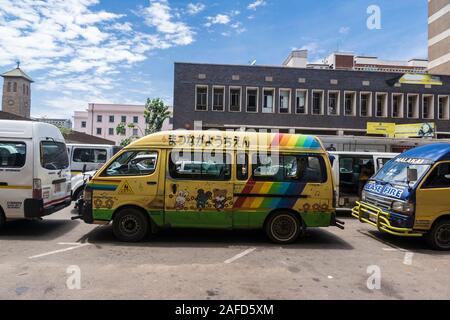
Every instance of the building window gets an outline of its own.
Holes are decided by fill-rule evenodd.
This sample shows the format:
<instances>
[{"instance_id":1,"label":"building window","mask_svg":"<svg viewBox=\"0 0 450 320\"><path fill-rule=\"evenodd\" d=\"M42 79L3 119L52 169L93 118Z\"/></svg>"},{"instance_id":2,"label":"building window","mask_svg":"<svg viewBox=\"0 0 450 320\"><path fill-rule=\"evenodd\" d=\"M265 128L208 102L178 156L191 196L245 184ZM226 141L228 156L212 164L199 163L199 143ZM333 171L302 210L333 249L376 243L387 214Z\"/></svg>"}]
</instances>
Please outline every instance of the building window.
<instances>
[{"instance_id":1,"label":"building window","mask_svg":"<svg viewBox=\"0 0 450 320\"><path fill-rule=\"evenodd\" d=\"M100 123L102 122L102 115L97 115L97 122Z\"/></svg>"},{"instance_id":2,"label":"building window","mask_svg":"<svg viewBox=\"0 0 450 320\"><path fill-rule=\"evenodd\" d=\"M449 103L450 97L448 96L439 96L438 99L438 119L441 120L448 120L450 117L450 108Z\"/></svg>"},{"instance_id":3,"label":"building window","mask_svg":"<svg viewBox=\"0 0 450 320\"><path fill-rule=\"evenodd\" d=\"M290 99L291 95L291 91L287 89L280 89L279 100L280 98L279 105L279 113L290 113L290 107L291 103Z\"/></svg>"},{"instance_id":4,"label":"building window","mask_svg":"<svg viewBox=\"0 0 450 320\"><path fill-rule=\"evenodd\" d=\"M97 128L96 131L97 135L101 135L102 133L102 128Z\"/></svg>"},{"instance_id":5,"label":"building window","mask_svg":"<svg viewBox=\"0 0 450 320\"><path fill-rule=\"evenodd\" d=\"M196 89L196 108L195 106L196 111L207 111L208 109L207 100L208 91L208 87L202 86L197 86Z\"/></svg>"},{"instance_id":6,"label":"building window","mask_svg":"<svg viewBox=\"0 0 450 320\"><path fill-rule=\"evenodd\" d=\"M229 101L230 105L229 106L229 110L232 112L240 112L241 110L241 88L230 88L230 94Z\"/></svg>"},{"instance_id":7,"label":"building window","mask_svg":"<svg viewBox=\"0 0 450 320\"><path fill-rule=\"evenodd\" d=\"M307 90L296 90L296 113L299 114L306 114L307 112L307 98L308 100Z\"/></svg>"},{"instance_id":8,"label":"building window","mask_svg":"<svg viewBox=\"0 0 450 320\"><path fill-rule=\"evenodd\" d=\"M12 82L8 82L7 85L7 92L11 92L11 86L12 88L11 83Z\"/></svg>"},{"instance_id":9,"label":"building window","mask_svg":"<svg viewBox=\"0 0 450 320\"><path fill-rule=\"evenodd\" d=\"M127 117L125 116L121 116L121 123L126 123L127 119Z\"/></svg>"},{"instance_id":10,"label":"building window","mask_svg":"<svg viewBox=\"0 0 450 320\"><path fill-rule=\"evenodd\" d=\"M377 93L376 96L376 117L388 117L388 97L387 93Z\"/></svg>"},{"instance_id":11,"label":"building window","mask_svg":"<svg viewBox=\"0 0 450 320\"><path fill-rule=\"evenodd\" d=\"M274 109L274 89L264 89L263 92L263 100L262 113L273 113Z\"/></svg>"},{"instance_id":12,"label":"building window","mask_svg":"<svg viewBox=\"0 0 450 320\"><path fill-rule=\"evenodd\" d=\"M86 128L86 121L82 121L81 124L81 128Z\"/></svg>"},{"instance_id":13,"label":"building window","mask_svg":"<svg viewBox=\"0 0 450 320\"><path fill-rule=\"evenodd\" d=\"M422 110L423 118L426 119L433 119L434 117L434 96L432 95L423 95L422 98L423 98L422 105Z\"/></svg>"},{"instance_id":14,"label":"building window","mask_svg":"<svg viewBox=\"0 0 450 320\"><path fill-rule=\"evenodd\" d=\"M18 83L14 82L13 87L13 92L17 92L17 84Z\"/></svg>"},{"instance_id":15,"label":"building window","mask_svg":"<svg viewBox=\"0 0 450 320\"><path fill-rule=\"evenodd\" d=\"M29 93L29 87L27 84L26 89L26 94L28 97Z\"/></svg>"},{"instance_id":16,"label":"building window","mask_svg":"<svg viewBox=\"0 0 450 320\"><path fill-rule=\"evenodd\" d=\"M313 91L312 95L313 97L312 110L312 114L315 115L323 115L323 111L324 97L323 91Z\"/></svg>"},{"instance_id":17,"label":"building window","mask_svg":"<svg viewBox=\"0 0 450 320\"><path fill-rule=\"evenodd\" d=\"M133 116L133 123L137 124L139 120L138 117L139 116Z\"/></svg>"},{"instance_id":18,"label":"building window","mask_svg":"<svg viewBox=\"0 0 450 320\"><path fill-rule=\"evenodd\" d=\"M108 131L109 136L110 135L114 135L114 128L109 128Z\"/></svg>"},{"instance_id":19,"label":"building window","mask_svg":"<svg viewBox=\"0 0 450 320\"><path fill-rule=\"evenodd\" d=\"M109 116L109 121L110 123L114 123L115 121L115 117L112 115L113 116Z\"/></svg>"},{"instance_id":20,"label":"building window","mask_svg":"<svg viewBox=\"0 0 450 320\"><path fill-rule=\"evenodd\" d=\"M256 88L247 88L247 100L246 111L249 112L258 112L258 89Z\"/></svg>"},{"instance_id":21,"label":"building window","mask_svg":"<svg viewBox=\"0 0 450 320\"><path fill-rule=\"evenodd\" d=\"M369 117L371 116L372 94L369 92L361 92L360 95L360 116L363 117Z\"/></svg>"},{"instance_id":22,"label":"building window","mask_svg":"<svg viewBox=\"0 0 450 320\"><path fill-rule=\"evenodd\" d=\"M23 84L22 87L22 92L24 96L26 93L25 84Z\"/></svg>"},{"instance_id":23,"label":"building window","mask_svg":"<svg viewBox=\"0 0 450 320\"><path fill-rule=\"evenodd\" d=\"M403 113L404 109L403 94L399 94L393 93L392 96L392 117L395 118L402 118L404 117Z\"/></svg>"},{"instance_id":24,"label":"building window","mask_svg":"<svg viewBox=\"0 0 450 320\"><path fill-rule=\"evenodd\" d=\"M354 92L345 92L345 106L344 115L347 116L356 116L356 93Z\"/></svg>"},{"instance_id":25,"label":"building window","mask_svg":"<svg viewBox=\"0 0 450 320\"><path fill-rule=\"evenodd\" d=\"M419 118L419 95L417 94L408 94L407 99L407 117L416 119Z\"/></svg>"},{"instance_id":26,"label":"building window","mask_svg":"<svg viewBox=\"0 0 450 320\"><path fill-rule=\"evenodd\" d=\"M132 131L132 135L134 136L138 136L138 129L134 128Z\"/></svg>"},{"instance_id":27,"label":"building window","mask_svg":"<svg viewBox=\"0 0 450 320\"><path fill-rule=\"evenodd\" d=\"M328 115L339 115L340 101L340 95L339 91L329 91L328 94Z\"/></svg>"},{"instance_id":28,"label":"building window","mask_svg":"<svg viewBox=\"0 0 450 320\"><path fill-rule=\"evenodd\" d=\"M225 99L224 92L225 88L223 87L213 87L213 111L224 111L224 102L225 104L224 97Z\"/></svg>"}]
</instances>

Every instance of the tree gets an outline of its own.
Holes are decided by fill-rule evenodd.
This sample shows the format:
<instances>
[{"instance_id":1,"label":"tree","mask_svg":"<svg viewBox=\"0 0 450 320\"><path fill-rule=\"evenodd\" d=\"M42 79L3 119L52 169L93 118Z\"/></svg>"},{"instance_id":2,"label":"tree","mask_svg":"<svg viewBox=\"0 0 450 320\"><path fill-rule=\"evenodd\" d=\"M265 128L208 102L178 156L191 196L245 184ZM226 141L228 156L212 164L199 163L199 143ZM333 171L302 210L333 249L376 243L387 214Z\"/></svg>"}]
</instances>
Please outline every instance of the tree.
<instances>
[{"instance_id":1,"label":"tree","mask_svg":"<svg viewBox=\"0 0 450 320\"><path fill-rule=\"evenodd\" d=\"M148 99L144 109L145 128L143 129L138 125L134 123L122 123L117 126L116 131L117 135L126 135L126 127L133 129L139 129L142 135L147 135L161 131L163 124L166 119L170 118L171 112L167 109L169 109L160 98L155 99ZM126 146L139 137L134 135L130 137L123 139L120 144L122 146Z\"/></svg>"}]
</instances>

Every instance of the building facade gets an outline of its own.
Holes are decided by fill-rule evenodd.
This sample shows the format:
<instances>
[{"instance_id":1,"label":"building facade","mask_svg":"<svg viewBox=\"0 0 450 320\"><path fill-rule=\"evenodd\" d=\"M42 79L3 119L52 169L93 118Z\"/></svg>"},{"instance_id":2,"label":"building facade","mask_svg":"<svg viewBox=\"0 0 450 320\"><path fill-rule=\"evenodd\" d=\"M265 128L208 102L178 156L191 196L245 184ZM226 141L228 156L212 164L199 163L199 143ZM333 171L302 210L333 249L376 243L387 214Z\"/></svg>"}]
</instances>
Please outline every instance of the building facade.
<instances>
[{"instance_id":1,"label":"building facade","mask_svg":"<svg viewBox=\"0 0 450 320\"><path fill-rule=\"evenodd\" d=\"M72 129L72 121L69 119L60 119L50 118L46 118L42 117L44 118L36 118L33 120L40 122L51 124L56 126L59 127L70 129Z\"/></svg>"},{"instance_id":2,"label":"building facade","mask_svg":"<svg viewBox=\"0 0 450 320\"><path fill-rule=\"evenodd\" d=\"M429 71L431 74L450 75L450 0L428 0L428 4L429 8L428 12L428 27L429 67Z\"/></svg>"},{"instance_id":3,"label":"building facade","mask_svg":"<svg viewBox=\"0 0 450 320\"><path fill-rule=\"evenodd\" d=\"M367 122L377 122L403 124L435 122L439 138L450 137L450 106L450 76L435 77L435 84L413 84L414 81L401 81L405 78L403 73L309 68L258 66L221 65L184 63L176 63L174 79L174 128L193 129L195 121L201 121L203 128L234 128L277 129L284 131L329 135L366 135Z\"/></svg>"},{"instance_id":4,"label":"building facade","mask_svg":"<svg viewBox=\"0 0 450 320\"><path fill-rule=\"evenodd\" d=\"M132 136L142 137L145 129L144 106L134 105L110 104L95 104L93 103L88 105L87 111L74 111L74 130L113 141L118 145L123 140ZM123 135L117 135L116 130L117 126L122 123L132 123L136 125L136 128L126 128L126 133ZM166 120L163 126L163 130L170 130L172 127L172 118Z\"/></svg>"},{"instance_id":5,"label":"building facade","mask_svg":"<svg viewBox=\"0 0 450 320\"><path fill-rule=\"evenodd\" d=\"M29 118L31 109L31 84L33 81L26 73L22 71L18 64L17 68L0 75L4 78L2 101L2 111L14 114L22 117Z\"/></svg>"}]
</instances>

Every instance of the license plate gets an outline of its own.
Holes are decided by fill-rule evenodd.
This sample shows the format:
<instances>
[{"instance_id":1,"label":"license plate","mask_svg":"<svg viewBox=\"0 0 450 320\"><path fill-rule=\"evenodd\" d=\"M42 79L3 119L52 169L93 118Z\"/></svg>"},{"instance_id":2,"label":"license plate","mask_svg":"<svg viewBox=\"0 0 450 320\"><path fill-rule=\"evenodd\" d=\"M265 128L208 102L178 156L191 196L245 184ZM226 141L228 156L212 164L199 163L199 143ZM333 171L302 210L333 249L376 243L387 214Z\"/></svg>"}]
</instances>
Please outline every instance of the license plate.
<instances>
[{"instance_id":1,"label":"license plate","mask_svg":"<svg viewBox=\"0 0 450 320\"><path fill-rule=\"evenodd\" d=\"M372 222L377 223L377 218L374 216L369 214L368 219L369 220Z\"/></svg>"},{"instance_id":2,"label":"license plate","mask_svg":"<svg viewBox=\"0 0 450 320\"><path fill-rule=\"evenodd\" d=\"M55 193L57 193L61 192L62 188L62 184L60 182L59 184L55 184Z\"/></svg>"}]
</instances>

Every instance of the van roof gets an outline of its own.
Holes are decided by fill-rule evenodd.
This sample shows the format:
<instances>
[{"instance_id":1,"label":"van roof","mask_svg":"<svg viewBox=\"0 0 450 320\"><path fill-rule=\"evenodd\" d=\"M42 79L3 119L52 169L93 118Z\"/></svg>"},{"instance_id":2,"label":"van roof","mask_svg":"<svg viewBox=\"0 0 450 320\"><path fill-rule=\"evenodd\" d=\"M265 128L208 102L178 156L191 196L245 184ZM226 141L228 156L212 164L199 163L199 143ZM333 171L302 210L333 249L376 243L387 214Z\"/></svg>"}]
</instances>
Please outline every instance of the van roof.
<instances>
[{"instance_id":1,"label":"van roof","mask_svg":"<svg viewBox=\"0 0 450 320\"><path fill-rule=\"evenodd\" d=\"M399 156L403 158L416 158L427 159L433 161L433 162L446 160L450 160L450 143L433 143L435 144L430 144L418 147L407 151Z\"/></svg>"},{"instance_id":2,"label":"van roof","mask_svg":"<svg viewBox=\"0 0 450 320\"><path fill-rule=\"evenodd\" d=\"M60 141L64 141L64 138L59 129L55 126L50 124L38 122L29 121L7 120L0 120L0 138L17 138L28 139L40 137L52 137L56 140Z\"/></svg>"},{"instance_id":3,"label":"van roof","mask_svg":"<svg viewBox=\"0 0 450 320\"><path fill-rule=\"evenodd\" d=\"M194 148L198 147L210 149L249 149L253 150L262 149L301 149L313 152L325 153L325 150L319 138L309 135L274 133L262 133L235 131L220 131L216 130L198 131L191 131L180 130L176 131L164 131L146 136L134 142L124 149L147 147L178 148Z\"/></svg>"}]
</instances>

